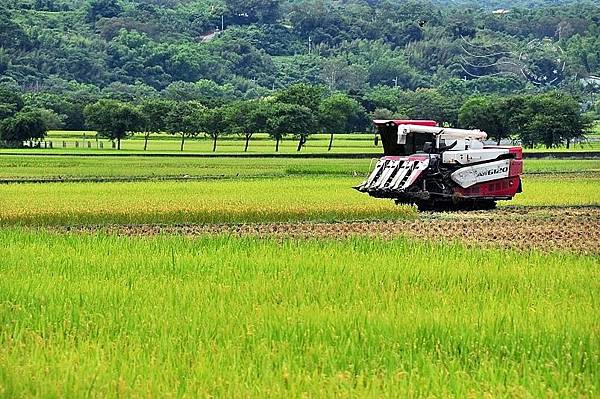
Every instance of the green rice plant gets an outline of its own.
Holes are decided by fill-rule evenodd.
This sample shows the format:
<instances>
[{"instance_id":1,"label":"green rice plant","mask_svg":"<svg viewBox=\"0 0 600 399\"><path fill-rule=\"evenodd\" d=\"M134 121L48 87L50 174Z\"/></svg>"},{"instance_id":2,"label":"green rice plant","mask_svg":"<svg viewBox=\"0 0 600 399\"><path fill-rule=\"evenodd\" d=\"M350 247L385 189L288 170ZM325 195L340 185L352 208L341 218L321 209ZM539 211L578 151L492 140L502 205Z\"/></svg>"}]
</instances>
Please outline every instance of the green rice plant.
<instances>
[{"instance_id":1,"label":"green rice plant","mask_svg":"<svg viewBox=\"0 0 600 399\"><path fill-rule=\"evenodd\" d=\"M396 206L391 200L377 199L355 191L352 187L360 182L363 177L314 176L310 177L291 177L268 179L238 179L195 181L161 181L118 183L84 183L22 184L0 185L0 197L4 201L0 211L0 225L50 225L170 223L231 223L309 221L388 220L416 216L415 208L408 206ZM575 206L600 204L600 179L592 177L533 176L525 176L523 183L523 193L519 194L511 201L501 202L502 205L537 206Z\"/></svg>"},{"instance_id":2,"label":"green rice plant","mask_svg":"<svg viewBox=\"0 0 600 399\"><path fill-rule=\"evenodd\" d=\"M585 175L573 177L569 177L569 175L552 175L550 176L538 175L523 176L523 193L517 195L513 200L500 203L506 205L535 206L571 206L600 205L600 177L594 174L589 176Z\"/></svg>"},{"instance_id":3,"label":"green rice plant","mask_svg":"<svg viewBox=\"0 0 600 399\"><path fill-rule=\"evenodd\" d=\"M147 157L141 156L121 157L37 156L15 155L2 155L0 159L0 178L6 179L51 178L164 177L180 176L205 177L275 177L289 175L342 175L362 177L366 176L374 166L373 159L274 158L203 158L171 157ZM537 174L542 173L580 173L600 175L600 160L525 160L525 173Z\"/></svg>"},{"instance_id":4,"label":"green rice plant","mask_svg":"<svg viewBox=\"0 0 600 399\"><path fill-rule=\"evenodd\" d=\"M241 179L183 182L89 183L23 184L0 186L0 196L6 206L0 207L0 224L41 225L70 225L115 223L124 224L153 223L229 223L356 220L370 219L385 220L414 217L416 213L414 208L407 206L397 206L391 201L375 200L352 189L351 185L359 183L359 178L331 177L296 177L276 179Z\"/></svg>"},{"instance_id":5,"label":"green rice plant","mask_svg":"<svg viewBox=\"0 0 600 399\"><path fill-rule=\"evenodd\" d=\"M185 397L208 396L239 397L548 397L597 397L600 358L598 285L600 262L597 257L494 250L467 249L459 245L415 242L399 238L388 242L358 237L341 240L271 240L218 236L189 239L181 237L130 238L102 235L60 235L20 229L0 229L0 390L2 397Z\"/></svg>"},{"instance_id":6,"label":"green rice plant","mask_svg":"<svg viewBox=\"0 0 600 399\"><path fill-rule=\"evenodd\" d=\"M116 157L42 156L6 155L0 157L0 178L11 179L57 178L156 177L181 176L204 177L273 177L289 175L305 175L309 174L363 176L367 174L372 163L371 159L354 159L276 158L198 158L176 157L146 157L142 156Z\"/></svg>"}]
</instances>

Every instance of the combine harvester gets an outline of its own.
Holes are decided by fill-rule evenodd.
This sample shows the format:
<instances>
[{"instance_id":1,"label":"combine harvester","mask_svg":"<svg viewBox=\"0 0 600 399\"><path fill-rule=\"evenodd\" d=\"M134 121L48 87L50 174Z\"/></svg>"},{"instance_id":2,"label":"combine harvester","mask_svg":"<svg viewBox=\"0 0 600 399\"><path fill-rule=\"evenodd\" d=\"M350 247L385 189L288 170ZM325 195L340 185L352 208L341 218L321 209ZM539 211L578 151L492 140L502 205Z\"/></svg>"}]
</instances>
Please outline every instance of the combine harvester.
<instances>
[{"instance_id":1,"label":"combine harvester","mask_svg":"<svg viewBox=\"0 0 600 399\"><path fill-rule=\"evenodd\" d=\"M462 210L491 209L495 207L498 200L509 200L521 191L521 177L523 169L522 147L484 146L483 141L487 138L487 134L479 130L468 130L439 127L436 121L418 120L375 120L384 149L384 155L377 163L374 169L363 183L355 187L358 191L366 193L373 197L394 199L397 204L416 204L419 210Z\"/></svg>"}]
</instances>

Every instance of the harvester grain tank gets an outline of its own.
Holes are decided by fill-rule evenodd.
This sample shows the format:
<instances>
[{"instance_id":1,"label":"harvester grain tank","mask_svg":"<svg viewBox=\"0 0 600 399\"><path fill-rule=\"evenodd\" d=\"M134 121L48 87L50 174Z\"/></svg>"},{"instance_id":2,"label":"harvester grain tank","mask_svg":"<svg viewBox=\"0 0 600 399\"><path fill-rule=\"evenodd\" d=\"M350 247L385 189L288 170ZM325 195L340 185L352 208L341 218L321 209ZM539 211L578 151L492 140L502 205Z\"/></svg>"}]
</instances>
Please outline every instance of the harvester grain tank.
<instances>
[{"instance_id":1,"label":"harvester grain tank","mask_svg":"<svg viewBox=\"0 0 600 399\"><path fill-rule=\"evenodd\" d=\"M481 209L494 208L497 200L509 200L522 190L521 181L523 166L521 146L487 146L483 143L488 134L479 130L470 130L441 127L434 121L426 120L374 120L384 148L384 156L380 158L366 180L355 188L374 197L394 199L397 204L416 204L420 210Z\"/></svg>"}]
</instances>

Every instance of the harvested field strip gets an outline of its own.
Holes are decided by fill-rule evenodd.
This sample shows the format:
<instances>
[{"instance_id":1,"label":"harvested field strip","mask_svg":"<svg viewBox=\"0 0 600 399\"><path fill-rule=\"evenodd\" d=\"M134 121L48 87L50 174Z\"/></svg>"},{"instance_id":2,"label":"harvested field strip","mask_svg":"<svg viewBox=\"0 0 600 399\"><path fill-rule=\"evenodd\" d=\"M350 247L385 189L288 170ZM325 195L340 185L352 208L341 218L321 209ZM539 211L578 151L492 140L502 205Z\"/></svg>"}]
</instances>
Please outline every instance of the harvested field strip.
<instances>
[{"instance_id":1,"label":"harvested field strip","mask_svg":"<svg viewBox=\"0 0 600 399\"><path fill-rule=\"evenodd\" d=\"M174 234L190 236L227 234L239 236L301 238L346 238L352 236L367 236L390 240L402 235L418 239L430 240L438 242L451 241L458 241L470 246L479 246L520 249L538 249L544 251L567 251L600 255L600 207L590 207L570 208L518 208L493 211L467 213L461 212L449 214L424 214L417 220L377 222L248 224L232 225L190 225L172 226L150 225L66 228L57 230L64 232L92 232L101 231L108 234L132 236L150 236L162 234Z\"/></svg>"},{"instance_id":2,"label":"harvested field strip","mask_svg":"<svg viewBox=\"0 0 600 399\"><path fill-rule=\"evenodd\" d=\"M391 241L366 238L297 240L244 237L120 237L103 235L59 234L10 228L0 230L3 249L0 259L0 381L3 396L10 397L388 397L477 397L482 390L492 397L597 397L599 355L599 258L569 254L468 249L461 245L421 243L399 238Z\"/></svg>"}]
</instances>

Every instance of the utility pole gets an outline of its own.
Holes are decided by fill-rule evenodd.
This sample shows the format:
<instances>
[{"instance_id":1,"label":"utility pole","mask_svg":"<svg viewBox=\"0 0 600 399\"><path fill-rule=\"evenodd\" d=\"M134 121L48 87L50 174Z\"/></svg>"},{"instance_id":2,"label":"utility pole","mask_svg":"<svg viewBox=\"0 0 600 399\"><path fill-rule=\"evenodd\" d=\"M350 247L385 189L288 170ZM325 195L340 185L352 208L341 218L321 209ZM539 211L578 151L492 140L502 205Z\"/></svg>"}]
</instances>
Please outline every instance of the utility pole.
<instances>
[{"instance_id":1,"label":"utility pole","mask_svg":"<svg viewBox=\"0 0 600 399\"><path fill-rule=\"evenodd\" d=\"M224 16L222 13L221 20L221 31L225 30L224 29Z\"/></svg>"},{"instance_id":2,"label":"utility pole","mask_svg":"<svg viewBox=\"0 0 600 399\"><path fill-rule=\"evenodd\" d=\"M394 87L397 88L398 86L398 78L397 76L393 79L392 80L394 83Z\"/></svg>"},{"instance_id":3,"label":"utility pole","mask_svg":"<svg viewBox=\"0 0 600 399\"><path fill-rule=\"evenodd\" d=\"M312 40L310 36L309 35L308 42L308 54L312 53L311 52L311 44Z\"/></svg>"}]
</instances>

